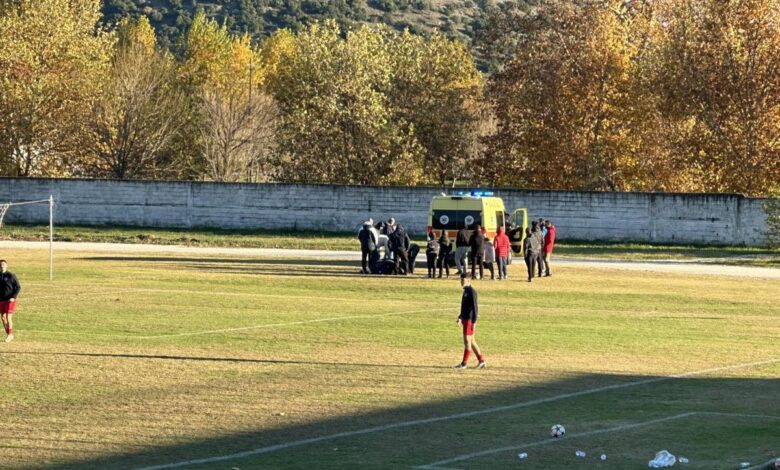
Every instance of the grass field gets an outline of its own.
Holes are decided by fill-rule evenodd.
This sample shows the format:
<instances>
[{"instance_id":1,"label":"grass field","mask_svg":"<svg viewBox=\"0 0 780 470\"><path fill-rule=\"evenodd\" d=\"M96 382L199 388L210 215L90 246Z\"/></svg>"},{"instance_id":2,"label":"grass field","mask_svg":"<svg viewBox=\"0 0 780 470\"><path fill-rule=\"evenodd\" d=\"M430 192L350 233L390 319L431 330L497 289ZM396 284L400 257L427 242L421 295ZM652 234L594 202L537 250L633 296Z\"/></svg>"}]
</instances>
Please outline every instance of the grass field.
<instances>
[{"instance_id":1,"label":"grass field","mask_svg":"<svg viewBox=\"0 0 780 470\"><path fill-rule=\"evenodd\" d=\"M354 233L263 231L244 231L209 229L186 230L182 229L163 229L119 227L59 226L55 230L55 241L79 242L157 244L185 245L190 246L345 250L359 251L359 245ZM711 262L756 266L780 267L780 248L768 248L725 246L655 245L637 243L598 243L567 240L556 242L555 255L565 257L580 257L617 260L669 260ZM0 233L0 240L30 240L39 241L48 240L49 235L48 226L6 225ZM424 240L416 240L421 247L425 245Z\"/></svg>"},{"instance_id":2,"label":"grass field","mask_svg":"<svg viewBox=\"0 0 780 470\"><path fill-rule=\"evenodd\" d=\"M3 373L0 389L3 430L1 467L73 469L158 468L188 461L193 469L318 468L613 468L647 468L647 461L662 448L690 459L690 469L733 469L745 460L756 466L780 455L780 281L729 277L702 277L562 267L552 277L525 284L518 264L511 267L509 282L476 281L482 307L477 337L490 365L485 369L452 370L462 351L460 332L454 323L461 293L455 280L356 276L357 267L348 263L244 258L65 252L57 255L55 282L46 282L48 255L42 250L3 250L24 286L16 319L17 341L0 344ZM564 423L568 436L557 440L548 439L551 424ZM515 457L523 450L530 456L522 462ZM576 449L588 452L583 459L574 456Z\"/></svg>"}]
</instances>

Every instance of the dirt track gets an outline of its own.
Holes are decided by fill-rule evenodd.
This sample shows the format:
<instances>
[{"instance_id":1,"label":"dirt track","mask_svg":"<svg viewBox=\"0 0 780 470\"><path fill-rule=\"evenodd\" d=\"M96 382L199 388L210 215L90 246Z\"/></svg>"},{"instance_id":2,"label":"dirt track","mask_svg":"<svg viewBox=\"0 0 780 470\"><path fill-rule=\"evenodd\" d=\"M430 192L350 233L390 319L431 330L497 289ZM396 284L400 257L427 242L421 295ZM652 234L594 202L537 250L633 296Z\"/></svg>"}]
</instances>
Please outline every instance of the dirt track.
<instances>
[{"instance_id":1,"label":"dirt track","mask_svg":"<svg viewBox=\"0 0 780 470\"><path fill-rule=\"evenodd\" d=\"M274 258L354 260L359 268L360 252L344 251L305 250L254 248L194 247L171 245L54 242L54 251L106 252L121 253L164 253L181 254L255 257L260 258ZM663 272L679 274L733 276L739 277L780 279L780 269L774 268L727 265L701 261L682 261L670 260L648 261L623 261L569 258L553 258L553 266L558 265L638 271ZM49 242L0 241L0 249L29 249L48 250Z\"/></svg>"}]
</instances>

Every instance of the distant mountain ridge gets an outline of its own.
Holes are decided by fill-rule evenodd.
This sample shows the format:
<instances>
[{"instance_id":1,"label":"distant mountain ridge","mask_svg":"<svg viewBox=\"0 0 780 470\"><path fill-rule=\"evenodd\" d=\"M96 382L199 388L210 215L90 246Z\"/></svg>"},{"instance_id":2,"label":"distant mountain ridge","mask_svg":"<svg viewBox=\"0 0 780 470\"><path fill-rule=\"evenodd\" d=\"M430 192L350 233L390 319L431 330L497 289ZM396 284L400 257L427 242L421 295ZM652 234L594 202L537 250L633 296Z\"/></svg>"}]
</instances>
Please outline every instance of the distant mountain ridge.
<instances>
[{"instance_id":1,"label":"distant mountain ridge","mask_svg":"<svg viewBox=\"0 0 780 470\"><path fill-rule=\"evenodd\" d=\"M107 23L112 24L125 16L147 16L155 28L163 45L172 46L180 35L187 30L197 12L201 10L209 17L227 25L232 32L247 33L257 40L272 34L276 29L287 28L296 31L316 20L333 19L348 28L366 24L384 24L399 30L408 29L414 33L425 34L437 30L468 44L472 42L475 32L483 27L488 13L495 5L495 0L206 0L104 0L104 18Z\"/></svg>"}]
</instances>

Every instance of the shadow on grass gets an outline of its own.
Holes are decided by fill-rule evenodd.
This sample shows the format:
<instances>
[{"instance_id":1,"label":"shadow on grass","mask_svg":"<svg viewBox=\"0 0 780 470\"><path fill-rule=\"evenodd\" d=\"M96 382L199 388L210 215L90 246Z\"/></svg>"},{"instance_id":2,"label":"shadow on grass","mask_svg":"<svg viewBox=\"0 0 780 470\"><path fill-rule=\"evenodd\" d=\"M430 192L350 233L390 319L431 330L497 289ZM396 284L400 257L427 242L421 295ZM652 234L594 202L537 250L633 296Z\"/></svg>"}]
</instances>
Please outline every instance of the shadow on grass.
<instances>
[{"instance_id":1,"label":"shadow on grass","mask_svg":"<svg viewBox=\"0 0 780 470\"><path fill-rule=\"evenodd\" d=\"M148 256L93 256L79 259L91 261L110 262L167 263L175 264L181 267L199 271L209 271L227 274L248 274L315 277L320 276L359 277L364 278L368 276L386 277L382 275L367 275L359 273L361 266L359 261L335 260L267 259L245 258L214 258L182 257ZM418 256L416 260L414 274L424 273L425 262ZM393 276L399 278L404 278L404 276Z\"/></svg>"},{"instance_id":2,"label":"shadow on grass","mask_svg":"<svg viewBox=\"0 0 780 470\"><path fill-rule=\"evenodd\" d=\"M549 414L566 415L569 423L581 425L579 432L648 421L693 412L759 413L769 420L780 415L780 404L777 400L780 380L769 379L687 378L590 374L549 383L510 387L476 396L469 396L340 417L328 417L303 424L281 424L254 431L227 433L166 446L151 442L148 449L128 451L108 456L74 456L70 463L47 467L57 469L180 468L176 463L191 462L183 468L407 468L496 447L520 444L512 434L528 434L528 428L556 419L540 416L545 405L554 406ZM780 452L780 425L760 426L734 440L732 435L719 436L709 429L707 444L717 449L746 445L733 450L745 452L729 456L719 453L724 458L751 455L764 461ZM697 454L692 444L698 436L674 430L673 425L662 441L651 445L686 445L688 455ZM478 380L479 374L494 373L502 369L450 371L464 380ZM728 429L734 418L724 417L721 424ZM513 413L524 413L523 417L506 418ZM455 467L469 466L467 461ZM715 452L708 448L700 452Z\"/></svg>"},{"instance_id":3,"label":"shadow on grass","mask_svg":"<svg viewBox=\"0 0 780 470\"><path fill-rule=\"evenodd\" d=\"M22 352L14 351L12 352L0 352L0 354L17 355L65 356L72 357L91 357L124 359L186 361L205 362L217 362L240 363L297 365L331 366L348 368L353 367L370 368L368 367L385 368L418 369L449 369L444 366L415 366L395 364L379 364L348 362L306 361L264 359L194 356L158 355L103 353L50 352Z\"/></svg>"}]
</instances>

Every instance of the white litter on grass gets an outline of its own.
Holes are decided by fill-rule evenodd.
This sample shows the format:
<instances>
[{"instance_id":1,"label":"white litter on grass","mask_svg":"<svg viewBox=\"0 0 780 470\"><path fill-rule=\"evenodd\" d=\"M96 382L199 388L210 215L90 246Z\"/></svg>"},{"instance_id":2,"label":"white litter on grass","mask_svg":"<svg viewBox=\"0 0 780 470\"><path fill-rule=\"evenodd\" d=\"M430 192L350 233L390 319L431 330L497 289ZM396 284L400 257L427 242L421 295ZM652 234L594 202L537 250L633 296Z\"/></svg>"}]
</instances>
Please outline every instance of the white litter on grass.
<instances>
[{"instance_id":1,"label":"white litter on grass","mask_svg":"<svg viewBox=\"0 0 780 470\"><path fill-rule=\"evenodd\" d=\"M601 454L600 459L600 460L605 461L607 460L607 455L605 454Z\"/></svg>"},{"instance_id":2,"label":"white litter on grass","mask_svg":"<svg viewBox=\"0 0 780 470\"><path fill-rule=\"evenodd\" d=\"M746 468L750 467L750 462L742 462L741 461L739 469Z\"/></svg>"},{"instance_id":3,"label":"white litter on grass","mask_svg":"<svg viewBox=\"0 0 780 470\"><path fill-rule=\"evenodd\" d=\"M648 461L648 468L663 468L672 467L677 461L675 456L670 453L666 450L662 450L655 454L655 459Z\"/></svg>"},{"instance_id":4,"label":"white litter on grass","mask_svg":"<svg viewBox=\"0 0 780 470\"><path fill-rule=\"evenodd\" d=\"M575 453L576 456L582 458L586 457L586 453L584 451L578 450Z\"/></svg>"},{"instance_id":5,"label":"white litter on grass","mask_svg":"<svg viewBox=\"0 0 780 470\"><path fill-rule=\"evenodd\" d=\"M517 457L519 458L517 459L523 460L527 458L528 456L528 454L524 452L520 452L522 453L518 453Z\"/></svg>"},{"instance_id":6,"label":"white litter on grass","mask_svg":"<svg viewBox=\"0 0 780 470\"><path fill-rule=\"evenodd\" d=\"M681 456L678 458L678 462L682 464L686 464L690 462L689 461L686 457Z\"/></svg>"}]
</instances>

